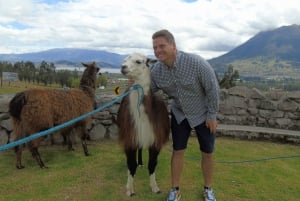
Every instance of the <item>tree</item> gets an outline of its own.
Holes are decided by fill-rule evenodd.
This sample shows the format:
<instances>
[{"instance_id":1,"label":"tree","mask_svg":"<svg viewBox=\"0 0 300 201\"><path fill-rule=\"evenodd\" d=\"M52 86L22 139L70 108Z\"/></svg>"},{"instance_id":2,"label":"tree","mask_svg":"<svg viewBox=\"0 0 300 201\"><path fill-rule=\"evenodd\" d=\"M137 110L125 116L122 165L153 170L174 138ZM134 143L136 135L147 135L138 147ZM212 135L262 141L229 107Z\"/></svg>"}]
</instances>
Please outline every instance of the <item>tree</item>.
<instances>
[{"instance_id":1,"label":"tree","mask_svg":"<svg viewBox=\"0 0 300 201\"><path fill-rule=\"evenodd\" d=\"M103 75L100 75L98 79L99 81L100 86L105 86L106 88L107 84L107 77L106 76L102 74Z\"/></svg>"},{"instance_id":2,"label":"tree","mask_svg":"<svg viewBox=\"0 0 300 201\"><path fill-rule=\"evenodd\" d=\"M60 84L62 88L63 87L71 87L71 78L72 76L70 71L68 70L59 70L58 72L57 70L56 77L56 82Z\"/></svg>"},{"instance_id":3,"label":"tree","mask_svg":"<svg viewBox=\"0 0 300 201\"><path fill-rule=\"evenodd\" d=\"M42 61L39 67L38 78L38 82L40 82L44 84L46 87L48 84L52 84L53 81L55 76L55 67L53 63L48 64L47 62L43 61Z\"/></svg>"},{"instance_id":4,"label":"tree","mask_svg":"<svg viewBox=\"0 0 300 201\"><path fill-rule=\"evenodd\" d=\"M34 63L30 61L28 61L25 63L25 67L27 71L26 76L27 74L26 78L28 82L33 82L35 81L36 73L36 69Z\"/></svg>"},{"instance_id":5,"label":"tree","mask_svg":"<svg viewBox=\"0 0 300 201\"><path fill-rule=\"evenodd\" d=\"M48 67L47 71L48 77L48 83L51 84L55 81L56 71L55 73L56 68L54 64L54 63L51 62L49 66Z\"/></svg>"},{"instance_id":6,"label":"tree","mask_svg":"<svg viewBox=\"0 0 300 201\"><path fill-rule=\"evenodd\" d=\"M234 70L233 65L230 64L227 69L228 70L224 73L224 77L219 81L219 84L221 88L225 88L227 89L232 87L235 86L235 82L236 82L238 78L239 80L239 74L237 70Z\"/></svg>"},{"instance_id":7,"label":"tree","mask_svg":"<svg viewBox=\"0 0 300 201\"><path fill-rule=\"evenodd\" d=\"M22 62L16 62L13 66L13 71L18 73L18 76L19 80L23 81L25 79L25 75L26 71L24 68L25 64L22 60Z\"/></svg>"},{"instance_id":8,"label":"tree","mask_svg":"<svg viewBox=\"0 0 300 201\"><path fill-rule=\"evenodd\" d=\"M6 61L2 61L1 63L0 61L0 69L1 83L0 82L1 88L3 83L1 82L3 81L2 78L2 72L7 72L5 71L11 72L13 69L13 65L10 63Z\"/></svg>"}]
</instances>

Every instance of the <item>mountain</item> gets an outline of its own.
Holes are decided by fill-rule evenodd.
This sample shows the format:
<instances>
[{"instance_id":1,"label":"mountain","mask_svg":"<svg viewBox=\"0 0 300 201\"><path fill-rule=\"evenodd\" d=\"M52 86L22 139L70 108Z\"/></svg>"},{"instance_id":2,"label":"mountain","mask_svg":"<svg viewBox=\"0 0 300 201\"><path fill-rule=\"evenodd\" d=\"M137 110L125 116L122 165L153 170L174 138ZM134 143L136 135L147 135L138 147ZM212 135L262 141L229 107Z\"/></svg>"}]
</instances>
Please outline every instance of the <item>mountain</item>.
<instances>
[{"instance_id":1,"label":"mountain","mask_svg":"<svg viewBox=\"0 0 300 201\"><path fill-rule=\"evenodd\" d=\"M273 30L264 31L259 33L245 42L224 55L208 60L218 74L223 74L227 69L229 65L233 65L234 69L239 71L240 76L251 77L271 77L269 76L300 78L300 25L291 25L289 26L283 26ZM77 65L81 62L87 62L96 61L100 66L114 68L119 68L123 60L128 55L122 55L105 51L84 49L68 48L61 48L59 49L52 49L45 51L21 54L0 54L0 61L16 62L17 61L31 61L36 63L41 61L52 62L58 65L72 67Z\"/></svg>"},{"instance_id":2,"label":"mountain","mask_svg":"<svg viewBox=\"0 0 300 201\"><path fill-rule=\"evenodd\" d=\"M274 74L283 74L288 71L292 70L300 73L300 25L292 25L290 26L285 26L272 30L261 32L231 51L219 57L209 60L210 64L215 68L217 72L224 72L228 65L232 65L241 72L245 74L251 75L263 74L261 75Z\"/></svg>"},{"instance_id":3,"label":"mountain","mask_svg":"<svg viewBox=\"0 0 300 201\"><path fill-rule=\"evenodd\" d=\"M23 61L42 62L40 61L52 62L56 64L67 65L71 65L82 62L89 62L94 61L98 63L102 66L119 68L121 63L126 56L105 51L95 50L84 49L68 48L59 48L57 49L52 49L44 51L31 53L17 54L0 54L0 60L3 61L15 62L18 61Z\"/></svg>"}]
</instances>

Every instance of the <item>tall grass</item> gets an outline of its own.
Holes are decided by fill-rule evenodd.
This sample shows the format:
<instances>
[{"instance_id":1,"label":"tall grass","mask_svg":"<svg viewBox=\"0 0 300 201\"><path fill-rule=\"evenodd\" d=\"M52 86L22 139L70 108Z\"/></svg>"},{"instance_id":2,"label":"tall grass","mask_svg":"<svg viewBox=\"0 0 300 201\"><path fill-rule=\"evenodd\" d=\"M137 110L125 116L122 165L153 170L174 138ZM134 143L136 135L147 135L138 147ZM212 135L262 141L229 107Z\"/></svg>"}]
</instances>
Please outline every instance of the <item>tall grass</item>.
<instances>
[{"instance_id":1,"label":"tall grass","mask_svg":"<svg viewBox=\"0 0 300 201\"><path fill-rule=\"evenodd\" d=\"M138 169L134 180L136 196L128 198L125 194L125 187L127 176L125 157L116 141L105 140L100 142L90 142L89 148L92 155L88 157L84 156L79 145L75 145L76 151L69 152L64 146L41 147L40 152L48 168L41 170L25 148L23 158L26 168L18 171L15 167L15 155L11 149L0 153L0 200L7 201L68 201L165 201L170 187L170 171L171 141L161 152L156 172L157 180L162 192L158 194L153 194L150 189L147 165ZM266 142L243 141L223 138L217 138L215 156L216 163L215 165L214 190L219 201L227 201L231 200L238 201L295 201L300 200L300 157L285 158L255 162L256 159L300 154L299 146ZM200 167L200 156L197 141L193 136L189 142L185 157L185 163L181 181L182 201L201 201L202 178ZM147 153L144 151L144 164L147 160ZM226 163L231 161L242 161L239 163ZM245 160L253 160L253 162L242 162Z\"/></svg>"}]
</instances>

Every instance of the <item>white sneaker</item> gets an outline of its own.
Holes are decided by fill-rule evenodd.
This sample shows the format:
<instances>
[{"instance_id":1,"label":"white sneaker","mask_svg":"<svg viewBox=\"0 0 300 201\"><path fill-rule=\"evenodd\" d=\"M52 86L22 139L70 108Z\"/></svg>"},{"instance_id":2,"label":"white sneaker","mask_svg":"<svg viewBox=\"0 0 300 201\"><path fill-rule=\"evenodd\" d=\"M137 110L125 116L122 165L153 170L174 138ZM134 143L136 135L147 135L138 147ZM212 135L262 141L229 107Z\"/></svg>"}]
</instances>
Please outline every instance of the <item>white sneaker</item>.
<instances>
[{"instance_id":1,"label":"white sneaker","mask_svg":"<svg viewBox=\"0 0 300 201\"><path fill-rule=\"evenodd\" d=\"M179 201L181 197L181 194L179 190L176 190L172 189L169 194L169 196L167 200L168 201Z\"/></svg>"},{"instance_id":2,"label":"white sneaker","mask_svg":"<svg viewBox=\"0 0 300 201\"><path fill-rule=\"evenodd\" d=\"M210 189L204 189L203 191L203 195L204 201L216 201L216 199L213 191L212 188L208 188Z\"/></svg>"}]
</instances>

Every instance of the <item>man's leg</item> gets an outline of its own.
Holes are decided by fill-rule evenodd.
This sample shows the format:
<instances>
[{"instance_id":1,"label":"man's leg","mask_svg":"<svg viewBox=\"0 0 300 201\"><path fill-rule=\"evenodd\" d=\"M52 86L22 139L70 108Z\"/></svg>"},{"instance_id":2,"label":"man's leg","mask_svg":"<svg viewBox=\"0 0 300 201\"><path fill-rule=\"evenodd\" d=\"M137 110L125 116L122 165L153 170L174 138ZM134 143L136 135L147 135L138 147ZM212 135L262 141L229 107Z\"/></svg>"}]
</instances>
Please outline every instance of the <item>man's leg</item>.
<instances>
[{"instance_id":1,"label":"man's leg","mask_svg":"<svg viewBox=\"0 0 300 201\"><path fill-rule=\"evenodd\" d=\"M212 187L213 181L213 176L214 164L214 160L213 153L208 153L202 152L202 158L201 163L202 171L204 182L204 186L208 187Z\"/></svg>"},{"instance_id":2,"label":"man's leg","mask_svg":"<svg viewBox=\"0 0 300 201\"><path fill-rule=\"evenodd\" d=\"M183 169L184 159L184 151L186 150L182 150L176 151L174 150L172 155L171 164L171 176L172 188L177 187L179 187L180 177Z\"/></svg>"},{"instance_id":3,"label":"man's leg","mask_svg":"<svg viewBox=\"0 0 300 201\"><path fill-rule=\"evenodd\" d=\"M215 139L216 135L209 132L211 131L207 127L205 123L206 122L204 122L196 127L195 127L202 156L201 165L204 182L204 186L209 187L211 187L213 183L213 179L214 159L214 155L213 155Z\"/></svg>"},{"instance_id":4,"label":"man's leg","mask_svg":"<svg viewBox=\"0 0 300 201\"><path fill-rule=\"evenodd\" d=\"M180 179L181 174L183 169L184 157L185 150L187 146L188 139L190 135L191 129L187 120L183 120L180 124L178 124L175 117L173 113L172 112L171 119L171 127L172 133L173 147L173 151L171 161L171 180L172 188L179 187Z\"/></svg>"}]
</instances>

